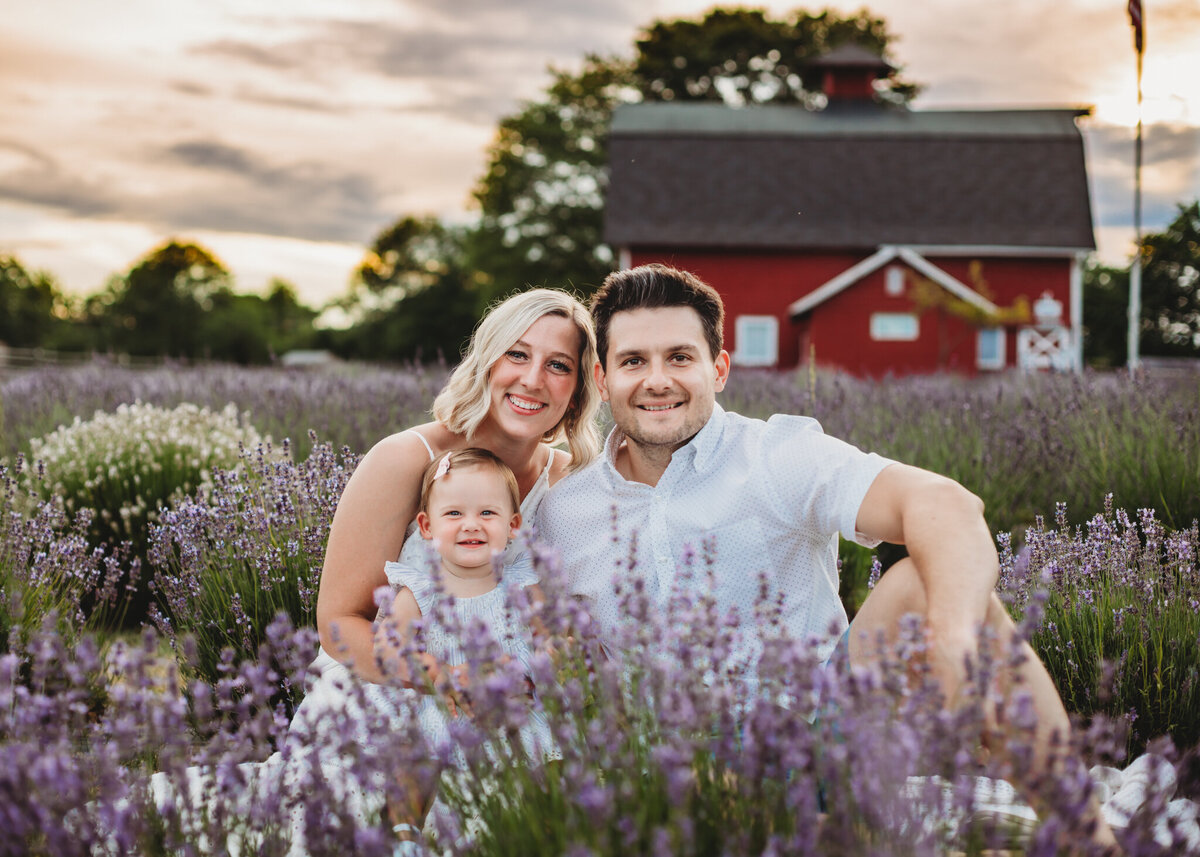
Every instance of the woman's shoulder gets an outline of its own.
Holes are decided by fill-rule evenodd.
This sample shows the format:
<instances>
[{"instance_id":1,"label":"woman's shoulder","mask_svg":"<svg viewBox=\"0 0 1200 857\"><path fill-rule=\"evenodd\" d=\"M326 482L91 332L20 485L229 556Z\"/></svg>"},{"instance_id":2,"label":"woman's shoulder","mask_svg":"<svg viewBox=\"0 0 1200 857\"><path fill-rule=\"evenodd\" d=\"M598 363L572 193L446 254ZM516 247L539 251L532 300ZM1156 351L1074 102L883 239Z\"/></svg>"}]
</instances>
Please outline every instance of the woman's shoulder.
<instances>
[{"instance_id":1,"label":"woman's shoulder","mask_svg":"<svg viewBox=\"0 0 1200 857\"><path fill-rule=\"evenodd\" d=\"M433 421L396 432L381 439L368 452L367 457L384 463L401 459L408 460L416 453L420 453L424 461L428 462L442 453L461 444L460 436L445 428L440 422Z\"/></svg>"},{"instance_id":2,"label":"woman's shoulder","mask_svg":"<svg viewBox=\"0 0 1200 857\"><path fill-rule=\"evenodd\" d=\"M548 483L553 485L568 474L570 470L572 459L570 453L565 450L557 448L551 448L551 458L549 464Z\"/></svg>"}]
</instances>

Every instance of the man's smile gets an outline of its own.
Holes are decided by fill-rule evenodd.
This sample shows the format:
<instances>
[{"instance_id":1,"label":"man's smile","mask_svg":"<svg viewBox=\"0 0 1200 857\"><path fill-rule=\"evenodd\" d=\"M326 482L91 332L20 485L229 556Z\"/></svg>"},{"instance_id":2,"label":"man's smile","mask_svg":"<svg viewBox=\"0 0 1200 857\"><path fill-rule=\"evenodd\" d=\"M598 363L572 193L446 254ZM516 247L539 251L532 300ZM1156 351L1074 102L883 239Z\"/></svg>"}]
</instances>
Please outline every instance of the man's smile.
<instances>
[{"instance_id":1,"label":"man's smile","mask_svg":"<svg viewBox=\"0 0 1200 857\"><path fill-rule=\"evenodd\" d=\"M682 406L683 402L677 402L673 403L653 404L640 404L636 406L640 409L653 412L660 412L676 408Z\"/></svg>"}]
</instances>

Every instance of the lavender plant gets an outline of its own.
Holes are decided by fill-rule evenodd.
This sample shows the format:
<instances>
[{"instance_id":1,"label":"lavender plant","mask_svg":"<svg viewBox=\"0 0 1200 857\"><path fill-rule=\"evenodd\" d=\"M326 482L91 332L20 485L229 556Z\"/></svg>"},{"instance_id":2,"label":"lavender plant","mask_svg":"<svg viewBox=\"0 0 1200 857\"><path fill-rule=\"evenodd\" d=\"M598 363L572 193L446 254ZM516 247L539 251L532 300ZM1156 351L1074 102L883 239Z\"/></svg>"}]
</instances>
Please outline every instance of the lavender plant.
<instances>
[{"instance_id":1,"label":"lavender plant","mask_svg":"<svg viewBox=\"0 0 1200 857\"><path fill-rule=\"evenodd\" d=\"M1049 587L1044 623L1031 640L1049 669L1069 710L1087 717L1100 713L1128 720L1130 748L1135 754L1158 736L1170 736L1178 747L1190 748L1200 743L1200 532L1196 523L1187 529L1168 531L1151 510L1143 509L1134 517L1114 507L1111 494L1102 510L1083 527L1070 527L1064 506L1058 507L1054 527L1040 521L1026 533L1027 545L1015 555L1008 540L1002 539L1002 588L1010 594L1014 611L1022 612L1036 586Z\"/></svg>"},{"instance_id":2,"label":"lavender plant","mask_svg":"<svg viewBox=\"0 0 1200 857\"><path fill-rule=\"evenodd\" d=\"M311 436L311 453L300 463L293 462L288 441L277 450L267 443L243 449L234 468L214 471L209 488L164 511L153 531L149 559L158 570L155 579L160 609L154 612L157 625L178 649L184 636L195 638L196 651L189 664L204 681L216 682L231 655L238 660L252 657L264 640L270 623L282 612L297 627L315 626L315 600L325 545L336 504L358 458L346 448L336 454L331 446Z\"/></svg>"},{"instance_id":3,"label":"lavender plant","mask_svg":"<svg viewBox=\"0 0 1200 857\"><path fill-rule=\"evenodd\" d=\"M47 498L56 497L70 516L84 509L94 510L89 536L92 545L130 545L131 553L140 560L146 551L148 528L163 509L185 495L205 486L214 467L235 465L241 445L258 443L259 437L231 405L218 413L186 403L169 410L138 402L119 406L113 413L97 412L89 421L79 419L31 442L31 453L46 478L32 484ZM145 620L149 591L138 575L139 564L130 568L118 608L105 619L116 627L135 627Z\"/></svg>"},{"instance_id":4,"label":"lavender plant","mask_svg":"<svg viewBox=\"0 0 1200 857\"><path fill-rule=\"evenodd\" d=\"M929 682L909 679L921 643L915 627L878 672L820 668L808 643L777 638L763 649L755 682L729 666L741 645L742 620L774 624L778 612L765 601L755 617L724 616L705 594L707 575L702 560L666 610L656 610L637 585L623 594L632 623L602 651L590 623L538 553L548 601L540 611L555 647L543 647L529 671L496 660L494 643L477 626L460 629L476 679L468 687L472 716L452 720L451 746L429 747L401 711L387 715L363 713L362 684L342 687L344 706L289 725L277 687L302 685L316 635L281 620L269 626L252 660L228 660L218 681L184 683L169 664L164 671L155 630L104 655L89 636L72 647L51 631L37 636L31 648L31 681L18 681L15 656L0 656L0 854L236 854L385 855L393 849L383 808L402 772L426 771L462 758L443 778L441 804L429 826L433 852L451 855L530 854L713 854L936 855L951 847L974 855L1005 840L989 825L966 825L977 807L974 775L1011 772L1029 752L1019 695L1005 715L1013 725L1005 766L974 756L989 685L986 666L977 674L969 704L948 715ZM1091 784L1086 771L1069 763L1037 788L1045 807L1025 853L1053 855L1064 841L1089 854L1082 815ZM1124 843L1130 855L1180 853L1184 840L1153 828L1151 813L1166 800L1152 786L1146 808L1132 819ZM547 713L560 759L530 754L516 738L534 706ZM111 686L109 706L89 715L81 693L99 674ZM941 775L915 782L908 774Z\"/></svg>"},{"instance_id":5,"label":"lavender plant","mask_svg":"<svg viewBox=\"0 0 1200 857\"><path fill-rule=\"evenodd\" d=\"M30 486L38 481L38 475L24 473L24 460L18 456L12 473L0 464L0 493L4 497L0 512L0 652L28 653L34 633L48 623L67 641L76 639L86 622L82 601L83 593L94 593L103 603L116 598L116 583L129 560L123 552L90 547L88 536L93 511L84 508L72 517L58 501L42 499Z\"/></svg>"},{"instance_id":6,"label":"lavender plant","mask_svg":"<svg viewBox=\"0 0 1200 857\"><path fill-rule=\"evenodd\" d=\"M350 364L314 369L255 368L216 364L189 366L169 364L157 369L133 369L98 360L82 366L41 369L6 378L0 384L0 398L5 404L0 456L29 451L29 441L97 411L113 411L120 405L139 401L169 409L186 402L218 411L232 402L264 436L289 439L298 458L308 455L309 429L336 447L347 446L361 454L383 436L427 418L429 405L443 384L448 370L441 365L386 367Z\"/></svg>"}]
</instances>

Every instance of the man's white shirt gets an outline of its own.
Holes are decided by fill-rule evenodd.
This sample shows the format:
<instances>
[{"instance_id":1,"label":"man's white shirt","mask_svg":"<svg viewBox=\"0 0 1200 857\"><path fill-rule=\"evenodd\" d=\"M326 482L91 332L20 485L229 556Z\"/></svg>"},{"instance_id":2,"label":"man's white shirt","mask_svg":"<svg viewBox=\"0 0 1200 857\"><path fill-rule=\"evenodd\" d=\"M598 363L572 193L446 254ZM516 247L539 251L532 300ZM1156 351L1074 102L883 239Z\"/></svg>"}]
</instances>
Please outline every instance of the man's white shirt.
<instances>
[{"instance_id":1,"label":"man's white shirt","mask_svg":"<svg viewBox=\"0 0 1200 857\"><path fill-rule=\"evenodd\" d=\"M782 625L793 638L817 637L821 659L829 657L848 621L838 593L837 554L838 533L867 546L877 545L854 531L859 509L872 481L891 461L824 434L815 419L778 414L765 421L726 412L718 404L704 428L674 455L655 487L625 479L613 464L624 435L614 427L601 456L588 467L561 480L545 497L537 513L536 536L560 551L571 591L586 600L589 614L607 637L624 621L613 585L641 579L652 601L664 608L676 585L701 586L707 568L704 556L711 555L715 577L714 595L721 614L736 608L745 630L752 628L765 579L771 601L782 593ZM637 550L631 563L631 541L635 533ZM760 648L752 632L751 648Z\"/></svg>"}]
</instances>

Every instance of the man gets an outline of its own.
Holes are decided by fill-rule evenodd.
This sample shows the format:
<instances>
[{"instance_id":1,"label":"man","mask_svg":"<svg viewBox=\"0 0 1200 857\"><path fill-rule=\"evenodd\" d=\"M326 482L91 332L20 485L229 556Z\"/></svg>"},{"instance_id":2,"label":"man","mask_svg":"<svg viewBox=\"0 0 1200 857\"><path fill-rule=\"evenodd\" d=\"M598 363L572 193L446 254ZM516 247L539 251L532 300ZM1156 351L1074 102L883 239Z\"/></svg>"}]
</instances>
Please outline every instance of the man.
<instances>
[{"instance_id":1,"label":"man","mask_svg":"<svg viewBox=\"0 0 1200 857\"><path fill-rule=\"evenodd\" d=\"M783 624L793 638L821 635L820 655L830 656L848 622L838 595L836 556L838 532L869 546L885 541L905 545L909 554L882 577L850 625L847 642L851 664L869 664L878 635L894 640L903 616L916 613L925 620L930 666L951 705L963 688L967 662L977 656L980 627L988 628L1002 647L1013 638L1014 626L994 591L1000 564L980 499L949 478L869 454L822 433L815 420L779 414L764 422L724 411L714 400L729 378L730 356L722 349L723 307L718 293L692 274L661 265L649 265L610 274L592 302L599 357L594 376L616 424L598 461L561 481L541 504L537 523L538 536L559 549L573 592L587 600L590 616L605 630L622 622L613 585L616 574L640 575L652 597L666 602L685 553L710 538L715 544L716 601L721 608L735 607L752 618L762 573L784 597ZM1051 765L1068 732L1069 720L1048 673L1027 644L1019 680L1031 695L1038 722L1036 740L1041 766ZM621 571L628 545L611 537L614 513L619 534L638 533L638 561L633 571ZM1100 838L1112 841L1106 825L1097 817Z\"/></svg>"}]
</instances>

